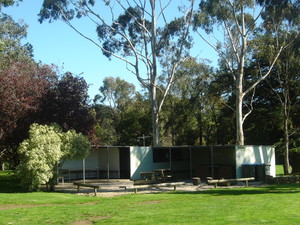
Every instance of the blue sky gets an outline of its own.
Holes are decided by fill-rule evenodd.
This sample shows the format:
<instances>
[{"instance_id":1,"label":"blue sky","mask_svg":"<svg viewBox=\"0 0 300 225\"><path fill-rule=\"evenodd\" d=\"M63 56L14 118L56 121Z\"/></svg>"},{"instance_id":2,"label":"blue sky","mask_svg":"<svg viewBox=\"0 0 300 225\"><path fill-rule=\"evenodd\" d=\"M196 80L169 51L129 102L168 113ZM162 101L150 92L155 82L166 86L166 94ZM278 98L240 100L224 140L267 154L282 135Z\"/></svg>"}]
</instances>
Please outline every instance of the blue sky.
<instances>
[{"instance_id":1,"label":"blue sky","mask_svg":"<svg viewBox=\"0 0 300 225\"><path fill-rule=\"evenodd\" d=\"M41 25L38 21L38 14L42 5L43 0L25 0L17 6L2 8L3 12L12 16L15 21L23 20L25 24L29 25L27 38L25 41L33 45L34 51L34 56L35 60L47 64L55 64L61 68L63 68L62 72L70 71L74 74L82 76L90 86L89 91L90 98L93 99L95 95L99 93L98 89L102 84L104 78L109 76L116 77L118 76L127 81L136 85L138 90L140 86L134 75L127 71L124 63L116 59L108 60L97 47L77 34L61 21L54 21L53 23L43 22ZM213 64L216 64L217 58L213 50L208 47L205 43L201 43L198 41L194 46L193 52L201 58L206 58L213 60ZM95 31L95 27L88 27L86 22L85 24L83 20L79 20L78 25L84 28L93 35L96 35Z\"/></svg>"}]
</instances>

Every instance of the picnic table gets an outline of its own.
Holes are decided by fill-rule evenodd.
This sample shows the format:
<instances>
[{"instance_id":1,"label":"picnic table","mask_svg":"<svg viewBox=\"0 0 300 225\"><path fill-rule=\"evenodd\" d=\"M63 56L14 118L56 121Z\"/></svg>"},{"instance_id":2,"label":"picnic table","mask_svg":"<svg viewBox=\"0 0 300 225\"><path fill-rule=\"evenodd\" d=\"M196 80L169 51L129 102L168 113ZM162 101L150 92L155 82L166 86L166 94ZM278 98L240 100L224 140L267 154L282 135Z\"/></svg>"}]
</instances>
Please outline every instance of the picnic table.
<instances>
[{"instance_id":1,"label":"picnic table","mask_svg":"<svg viewBox=\"0 0 300 225\"><path fill-rule=\"evenodd\" d=\"M161 183L166 181L170 181L173 177L171 173L171 169L155 169L152 171L140 172L140 179L134 181L134 184L137 185L144 185L148 184Z\"/></svg>"},{"instance_id":2,"label":"picnic table","mask_svg":"<svg viewBox=\"0 0 300 225\"><path fill-rule=\"evenodd\" d=\"M134 193L137 193L137 190L142 189L156 188L167 187L171 187L175 188L172 190L176 191L176 187L178 186L185 185L185 182L175 182L171 183L162 183L154 184L142 185L126 186L121 186L118 188L124 188L126 190L134 190Z\"/></svg>"},{"instance_id":3,"label":"picnic table","mask_svg":"<svg viewBox=\"0 0 300 225\"><path fill-rule=\"evenodd\" d=\"M147 172L140 172L140 178L143 180L155 180L155 175L154 177L155 173L151 171Z\"/></svg>"},{"instance_id":4,"label":"picnic table","mask_svg":"<svg viewBox=\"0 0 300 225\"><path fill-rule=\"evenodd\" d=\"M100 189L100 185L96 184L85 183L77 182L72 183L77 186L77 192L79 193L81 185L83 187L89 187L94 189L94 195L97 196L97 189Z\"/></svg>"},{"instance_id":5,"label":"picnic table","mask_svg":"<svg viewBox=\"0 0 300 225\"><path fill-rule=\"evenodd\" d=\"M245 183L245 187L248 187L248 182L251 181L255 180L255 178L253 177L248 177L246 178L227 179L207 179L207 183L209 184L213 184L215 187L216 189L218 183L219 184L227 184L227 186L229 186L231 182L243 182Z\"/></svg>"},{"instance_id":6,"label":"picnic table","mask_svg":"<svg viewBox=\"0 0 300 225\"><path fill-rule=\"evenodd\" d=\"M171 169L154 169L153 171L155 174L155 179L163 181L169 180L173 177L171 173Z\"/></svg>"}]
</instances>

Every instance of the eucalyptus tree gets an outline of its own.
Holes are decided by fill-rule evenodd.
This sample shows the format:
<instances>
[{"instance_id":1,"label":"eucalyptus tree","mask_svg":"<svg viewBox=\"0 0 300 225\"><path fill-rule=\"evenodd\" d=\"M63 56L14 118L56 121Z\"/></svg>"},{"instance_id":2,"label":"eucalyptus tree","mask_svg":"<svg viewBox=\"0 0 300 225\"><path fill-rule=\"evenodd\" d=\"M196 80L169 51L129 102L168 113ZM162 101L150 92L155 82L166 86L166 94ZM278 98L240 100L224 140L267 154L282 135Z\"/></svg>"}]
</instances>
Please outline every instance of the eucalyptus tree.
<instances>
[{"instance_id":1,"label":"eucalyptus tree","mask_svg":"<svg viewBox=\"0 0 300 225\"><path fill-rule=\"evenodd\" d=\"M279 115L278 117L280 122L279 123L280 127L283 132L283 144L284 154L285 174L290 174L289 152L291 141L290 142L291 137L295 137L299 136L300 126L299 120L293 118L297 111L297 105L299 108L300 102L299 98L300 94L300 72L300 54L299 50L300 42L299 36L295 41L288 46L282 53L277 62L271 76L267 79L268 89L270 90L278 109L277 111ZM264 54L260 57L267 57L268 54ZM268 58L263 59L268 61Z\"/></svg>"},{"instance_id":2,"label":"eucalyptus tree","mask_svg":"<svg viewBox=\"0 0 300 225\"><path fill-rule=\"evenodd\" d=\"M103 85L99 88L100 94L97 94L94 99L94 108L96 109L98 124L98 135L102 144L108 145L120 145L120 138L122 135L122 131L120 134L118 127L122 119L122 115L130 104L135 101L136 92L135 87L132 83L129 83L119 77L115 78L111 77L106 77L103 81Z\"/></svg>"},{"instance_id":3,"label":"eucalyptus tree","mask_svg":"<svg viewBox=\"0 0 300 225\"><path fill-rule=\"evenodd\" d=\"M19 1L17 0L18 1L12 0L0 0L0 12L2 7L7 7L12 5L17 2ZM21 1L23 0L18 0Z\"/></svg>"},{"instance_id":4,"label":"eucalyptus tree","mask_svg":"<svg viewBox=\"0 0 300 225\"><path fill-rule=\"evenodd\" d=\"M271 72L271 76L268 82L271 88L273 95L279 104L282 124L284 148L285 175L290 173L289 158L290 137L298 131L293 125L292 117L294 105L299 104L299 42L300 8L300 0L293 1L287 1L283 8L272 4L268 6L262 15L263 21L264 33L261 35L256 43L256 49L254 52L257 57L265 61L258 65L264 70L269 69L266 62L270 61L270 55L274 53L276 46L288 44L282 52L274 66L274 68Z\"/></svg>"},{"instance_id":5,"label":"eucalyptus tree","mask_svg":"<svg viewBox=\"0 0 300 225\"><path fill-rule=\"evenodd\" d=\"M200 10L195 19L195 30L199 36L217 52L231 73L235 87L235 93L236 137L236 144L242 145L245 143L244 136L244 130L243 125L245 120L253 110L252 101L250 100L248 105L244 105L246 96L254 96L256 87L260 82L268 77L274 66L276 61L287 43L279 43L274 47L273 51L269 51L269 66L267 71L258 70L257 74L253 74L250 80L245 76L245 68L250 62L252 55L252 41L261 26L259 24L262 18L262 14L269 6L286 7L288 3L293 1L284 0L282 1L263 0L259 1L251 0L202 0L200 4ZM199 27L203 28L209 36L209 37L198 29ZM269 23L269 26L275 27L279 24ZM282 23L285 18L282 17L278 22ZM211 39L209 39L211 33L215 36ZM276 32L272 35L277 36Z\"/></svg>"},{"instance_id":6,"label":"eucalyptus tree","mask_svg":"<svg viewBox=\"0 0 300 225\"><path fill-rule=\"evenodd\" d=\"M208 66L208 62L203 60L201 61L191 57L180 65L177 71L176 76L165 106L168 110L164 114L165 118L165 132L170 131L167 136L171 137L169 142L173 145L180 145L185 144L192 145L196 144L200 145L207 144L211 144L207 137L209 136L213 136L209 130L214 126L211 122L211 107L214 103L214 102L208 92L209 85L214 76L214 72L212 68ZM165 70L167 70L169 66L165 65ZM165 82L162 76L161 83Z\"/></svg>"},{"instance_id":7,"label":"eucalyptus tree","mask_svg":"<svg viewBox=\"0 0 300 225\"><path fill-rule=\"evenodd\" d=\"M24 40L27 35L27 30L28 26L23 23L14 21L11 16L1 13L0 14L0 69L3 69L4 67L8 67L16 61L20 61L27 62L32 61L33 52L32 47L29 43L23 44Z\"/></svg>"},{"instance_id":8,"label":"eucalyptus tree","mask_svg":"<svg viewBox=\"0 0 300 225\"><path fill-rule=\"evenodd\" d=\"M187 58L187 51L191 46L189 33L193 10L194 0L185 1L189 6L180 6L181 11L177 15L181 17L175 18L166 13L168 11L174 14L174 4L179 5L170 0L165 2L161 0L142 0L138 1L132 0L127 1L113 0L93 1L95 0L44 0L42 8L39 15L39 21L50 20L63 20L70 28L102 50L103 54L109 58L113 57L123 61L130 72L135 75L140 83L148 92L152 110L153 145L159 145L159 116L166 97L173 82L176 70L180 63ZM160 90L157 86L157 81L159 70L159 59L168 52L172 52L169 63L172 65L168 78L167 86ZM72 22L74 18L84 18L87 23L90 21L95 28L99 40L96 40L86 34ZM162 92L160 100L157 94L158 90Z\"/></svg>"},{"instance_id":9,"label":"eucalyptus tree","mask_svg":"<svg viewBox=\"0 0 300 225\"><path fill-rule=\"evenodd\" d=\"M124 109L125 106L129 103L133 101L134 99L135 93L136 95L135 86L131 83L129 83L119 77L115 78L111 77L107 77L103 79L103 84L104 85L99 88L100 93L95 96L94 100L95 104L97 102L105 103L105 102L112 108L120 110Z\"/></svg>"}]
</instances>

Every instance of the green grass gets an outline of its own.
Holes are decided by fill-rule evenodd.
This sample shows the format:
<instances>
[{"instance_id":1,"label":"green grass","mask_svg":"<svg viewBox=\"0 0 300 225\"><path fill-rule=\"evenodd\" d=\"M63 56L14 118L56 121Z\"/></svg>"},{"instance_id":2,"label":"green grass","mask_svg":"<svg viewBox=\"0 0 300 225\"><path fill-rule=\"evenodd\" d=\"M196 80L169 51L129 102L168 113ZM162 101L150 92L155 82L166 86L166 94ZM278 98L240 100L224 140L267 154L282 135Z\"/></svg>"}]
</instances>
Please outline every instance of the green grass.
<instances>
[{"instance_id":1,"label":"green grass","mask_svg":"<svg viewBox=\"0 0 300 225\"><path fill-rule=\"evenodd\" d=\"M276 174L277 176L284 175L284 169L283 165L276 165Z\"/></svg>"},{"instance_id":2,"label":"green grass","mask_svg":"<svg viewBox=\"0 0 300 225\"><path fill-rule=\"evenodd\" d=\"M284 172L284 165L276 165L276 176L284 176L285 175ZM292 172L292 168L290 165L290 169Z\"/></svg>"},{"instance_id":3,"label":"green grass","mask_svg":"<svg viewBox=\"0 0 300 225\"><path fill-rule=\"evenodd\" d=\"M214 189L210 191L194 192L190 193L186 192L168 192L160 194L133 194L109 198L82 196L71 194L42 192L32 193L15 193L2 191L0 194L0 224L28 224L32 225L37 224L71 224L77 221L81 221L90 222L90 224L300 224L300 184L289 184L287 185L279 185L260 188L218 189ZM0 175L0 185L4 176L7 180L10 175Z\"/></svg>"}]
</instances>

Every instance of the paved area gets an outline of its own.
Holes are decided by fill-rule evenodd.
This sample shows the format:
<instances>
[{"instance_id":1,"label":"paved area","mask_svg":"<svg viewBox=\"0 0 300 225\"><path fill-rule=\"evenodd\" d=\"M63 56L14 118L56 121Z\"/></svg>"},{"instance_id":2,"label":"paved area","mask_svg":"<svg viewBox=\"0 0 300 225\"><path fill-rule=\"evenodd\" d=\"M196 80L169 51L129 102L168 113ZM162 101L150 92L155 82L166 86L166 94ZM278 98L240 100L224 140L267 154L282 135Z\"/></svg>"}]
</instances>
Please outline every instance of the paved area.
<instances>
[{"instance_id":1,"label":"paved area","mask_svg":"<svg viewBox=\"0 0 300 225\"><path fill-rule=\"evenodd\" d=\"M102 187L98 191L97 196L106 197L111 197L121 195L135 194L132 190L125 190L118 187L123 186L132 186L134 181L123 179L111 179L109 180L85 180L86 183L98 184ZM73 182L84 182L82 181L74 181L70 182L65 182L64 184L60 183L60 184L56 186L56 191L60 192L77 194L80 195L89 195L93 196L94 192L92 188L88 188L82 187L80 189L80 193L77 193L77 187L73 185ZM215 187L212 185L208 185L202 182L201 185L193 185L191 180L189 181L185 181L187 185L179 186L175 189L178 191L183 191L187 192L202 191L212 189ZM166 191L172 191L174 187L161 187L163 188L143 189L138 191L138 193L158 193ZM220 188L241 188L245 186L243 182L233 186L220 186ZM255 182L251 182L248 186L260 186L263 184Z\"/></svg>"}]
</instances>

